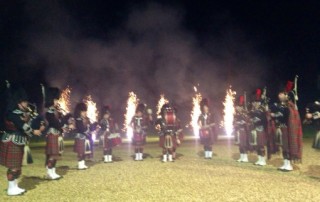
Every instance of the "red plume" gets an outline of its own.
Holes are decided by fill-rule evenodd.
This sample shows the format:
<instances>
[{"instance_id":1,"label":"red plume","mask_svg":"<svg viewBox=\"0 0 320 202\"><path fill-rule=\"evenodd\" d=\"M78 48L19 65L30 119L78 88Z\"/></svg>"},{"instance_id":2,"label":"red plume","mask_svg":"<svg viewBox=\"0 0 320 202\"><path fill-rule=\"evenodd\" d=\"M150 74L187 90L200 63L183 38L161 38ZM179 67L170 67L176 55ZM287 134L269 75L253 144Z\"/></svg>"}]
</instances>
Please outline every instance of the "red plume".
<instances>
[{"instance_id":1,"label":"red plume","mask_svg":"<svg viewBox=\"0 0 320 202\"><path fill-rule=\"evenodd\" d=\"M287 82L285 90L287 92L289 92L293 90L294 84L292 81L287 81Z\"/></svg>"},{"instance_id":2,"label":"red plume","mask_svg":"<svg viewBox=\"0 0 320 202\"><path fill-rule=\"evenodd\" d=\"M243 106L244 104L244 96L242 94L239 98L239 106Z\"/></svg>"},{"instance_id":3,"label":"red plume","mask_svg":"<svg viewBox=\"0 0 320 202\"><path fill-rule=\"evenodd\" d=\"M261 89L256 89L256 100L261 100L261 96L262 92Z\"/></svg>"}]
</instances>

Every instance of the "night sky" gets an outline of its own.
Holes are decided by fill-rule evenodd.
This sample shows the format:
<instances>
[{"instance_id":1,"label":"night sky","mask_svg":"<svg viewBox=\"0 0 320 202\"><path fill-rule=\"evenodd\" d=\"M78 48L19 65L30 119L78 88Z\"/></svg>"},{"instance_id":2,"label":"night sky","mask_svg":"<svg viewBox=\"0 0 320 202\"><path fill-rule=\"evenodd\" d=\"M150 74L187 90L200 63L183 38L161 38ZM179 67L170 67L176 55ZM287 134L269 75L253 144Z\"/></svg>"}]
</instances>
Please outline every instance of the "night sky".
<instances>
[{"instance_id":1,"label":"night sky","mask_svg":"<svg viewBox=\"0 0 320 202\"><path fill-rule=\"evenodd\" d=\"M231 84L237 92L253 92L255 88L269 87L270 97L274 98L278 90L284 86L287 80L293 80L295 74L299 75L299 86L300 108L315 99L320 98L320 11L320 1L180 1L176 0L164 1L105 1L101 0L21 1L8 0L0 2L0 42L1 88L3 92L5 78L14 83L24 83L34 100L39 100L39 83L63 88L69 84L74 90L73 102L79 101L87 94L92 94L99 104L108 103L116 109L123 109L128 92L132 90L136 92L142 101L155 105L160 93L164 93L180 108L187 107L193 93L193 85L198 85L201 92L212 100L215 106L220 106L226 88Z\"/></svg>"}]
</instances>

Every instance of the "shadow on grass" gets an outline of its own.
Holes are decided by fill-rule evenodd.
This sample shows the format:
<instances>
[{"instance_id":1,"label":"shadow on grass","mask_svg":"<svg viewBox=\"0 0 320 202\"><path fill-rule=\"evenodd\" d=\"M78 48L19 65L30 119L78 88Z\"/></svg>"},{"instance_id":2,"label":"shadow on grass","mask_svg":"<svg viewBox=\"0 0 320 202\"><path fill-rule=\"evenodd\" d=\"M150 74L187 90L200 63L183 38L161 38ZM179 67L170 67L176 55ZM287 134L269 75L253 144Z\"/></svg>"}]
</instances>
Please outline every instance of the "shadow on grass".
<instances>
[{"instance_id":1,"label":"shadow on grass","mask_svg":"<svg viewBox=\"0 0 320 202\"><path fill-rule=\"evenodd\" d=\"M240 158L240 153L233 153L232 155L232 159L236 161Z\"/></svg>"},{"instance_id":2,"label":"shadow on grass","mask_svg":"<svg viewBox=\"0 0 320 202\"><path fill-rule=\"evenodd\" d=\"M305 172L303 173L305 174L309 177L315 179L320 180L320 165L309 165L308 168L309 169Z\"/></svg>"},{"instance_id":3,"label":"shadow on grass","mask_svg":"<svg viewBox=\"0 0 320 202\"><path fill-rule=\"evenodd\" d=\"M154 158L151 154L147 153L143 153L143 159L149 159L147 158L153 159ZM130 156L134 161L135 157L135 154L133 154L131 155Z\"/></svg>"},{"instance_id":4,"label":"shadow on grass","mask_svg":"<svg viewBox=\"0 0 320 202\"><path fill-rule=\"evenodd\" d=\"M118 156L113 156L112 158L114 159L111 159L115 162L120 162L124 160L120 157Z\"/></svg>"},{"instance_id":5,"label":"shadow on grass","mask_svg":"<svg viewBox=\"0 0 320 202\"><path fill-rule=\"evenodd\" d=\"M70 167L68 166L58 166L56 169L57 174L61 175L62 176L66 175L70 169Z\"/></svg>"},{"instance_id":6,"label":"shadow on grass","mask_svg":"<svg viewBox=\"0 0 320 202\"><path fill-rule=\"evenodd\" d=\"M86 161L85 159L85 163L88 167L92 167L95 166L97 164L101 163L103 161L101 160L87 159Z\"/></svg>"},{"instance_id":7,"label":"shadow on grass","mask_svg":"<svg viewBox=\"0 0 320 202\"><path fill-rule=\"evenodd\" d=\"M31 190L36 188L36 186L40 184L42 182L49 181L43 177L35 176L23 176L19 184L19 186L27 190Z\"/></svg>"},{"instance_id":8,"label":"shadow on grass","mask_svg":"<svg viewBox=\"0 0 320 202\"><path fill-rule=\"evenodd\" d=\"M176 153L176 155L175 160L179 160L180 158L184 156L184 155L180 153Z\"/></svg>"}]
</instances>

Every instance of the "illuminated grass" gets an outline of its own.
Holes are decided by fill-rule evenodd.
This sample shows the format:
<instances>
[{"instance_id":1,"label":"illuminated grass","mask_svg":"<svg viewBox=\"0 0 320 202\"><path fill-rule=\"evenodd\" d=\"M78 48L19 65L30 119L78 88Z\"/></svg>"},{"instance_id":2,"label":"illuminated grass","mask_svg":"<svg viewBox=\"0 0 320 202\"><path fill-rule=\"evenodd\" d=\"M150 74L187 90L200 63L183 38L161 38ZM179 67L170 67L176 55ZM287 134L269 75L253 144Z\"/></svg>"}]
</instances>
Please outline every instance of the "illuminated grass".
<instances>
[{"instance_id":1,"label":"illuminated grass","mask_svg":"<svg viewBox=\"0 0 320 202\"><path fill-rule=\"evenodd\" d=\"M257 167L250 163L240 164L235 161L239 156L237 147L226 140L218 142L214 147L214 157L211 161L203 159L202 148L200 144L191 139L185 142L178 150L178 160L173 163L164 163L160 162L161 150L158 146L156 137L149 139L145 149L146 159L142 162L135 162L132 157L133 149L128 144L124 144L114 149L115 162L110 164L102 163L102 148L97 145L93 162L86 162L91 166L89 170L81 171L76 170L76 154L72 152L72 147L67 147L62 159L58 163L57 173L63 175L63 179L56 181L48 181L43 179L45 173L43 148L32 148L34 163L23 168L23 176L20 180L20 186L29 190L24 196L14 197L14 201L319 201L320 171L320 153L310 148L311 140L305 140L304 157L304 164L295 166L295 172L285 173L277 171L276 167L282 164L280 156L274 156L267 167ZM1 190L0 195L0 201L8 201L9 199L5 192L7 186L5 178L6 168L0 167L0 174L1 178L0 183ZM249 161L256 162L256 154L249 154Z\"/></svg>"}]
</instances>

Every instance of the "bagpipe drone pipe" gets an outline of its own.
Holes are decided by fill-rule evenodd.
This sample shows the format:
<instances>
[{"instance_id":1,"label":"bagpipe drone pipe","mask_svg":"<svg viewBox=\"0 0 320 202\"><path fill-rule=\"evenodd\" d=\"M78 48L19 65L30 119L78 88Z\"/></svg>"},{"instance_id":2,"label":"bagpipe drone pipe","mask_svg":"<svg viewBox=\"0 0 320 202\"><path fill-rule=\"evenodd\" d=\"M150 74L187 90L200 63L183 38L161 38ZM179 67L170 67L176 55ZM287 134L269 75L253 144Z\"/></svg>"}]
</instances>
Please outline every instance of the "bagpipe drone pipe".
<instances>
[{"instance_id":1,"label":"bagpipe drone pipe","mask_svg":"<svg viewBox=\"0 0 320 202\"><path fill-rule=\"evenodd\" d=\"M27 108L29 117L30 117L30 125L32 129L37 130L41 130L39 129L43 128L41 127L46 125L46 122L43 116L39 115L39 113L37 111L37 106L35 104L29 103L29 107Z\"/></svg>"}]
</instances>

